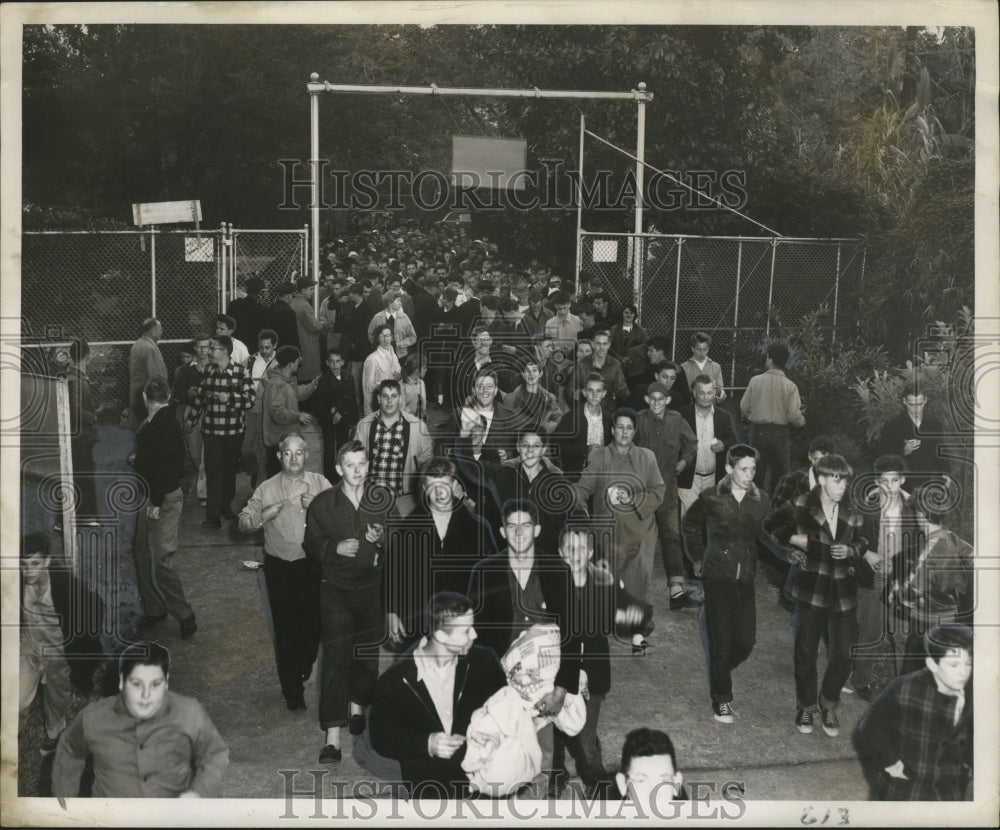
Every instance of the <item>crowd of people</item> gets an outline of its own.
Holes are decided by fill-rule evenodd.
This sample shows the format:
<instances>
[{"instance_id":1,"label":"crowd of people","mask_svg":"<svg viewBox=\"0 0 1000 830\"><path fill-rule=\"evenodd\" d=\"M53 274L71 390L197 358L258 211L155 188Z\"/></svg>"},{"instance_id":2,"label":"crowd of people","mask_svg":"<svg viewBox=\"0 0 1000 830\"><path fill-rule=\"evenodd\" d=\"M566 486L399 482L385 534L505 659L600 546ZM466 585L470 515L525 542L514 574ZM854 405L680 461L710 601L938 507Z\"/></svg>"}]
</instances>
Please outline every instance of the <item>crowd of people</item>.
<instances>
[{"instance_id":1,"label":"crowd of people","mask_svg":"<svg viewBox=\"0 0 1000 830\"><path fill-rule=\"evenodd\" d=\"M632 302L619 306L592 274L568 282L537 262L515 267L492 246L443 227L369 230L327 245L320 275L272 285L250 275L210 332L195 333L178 366L167 368L157 344L164 330L156 318L145 321L130 358L135 473L146 482L133 545L145 633L174 617L185 640L197 633L195 614L171 565L186 492L203 507L206 532L230 526L262 537L264 584L280 688L290 711L306 709L305 686L319 655L319 762L341 761L344 729L367 747L367 764L418 794L427 785L454 798L473 795L469 731L497 692L514 680L500 661L539 626L558 625L558 670L530 708L538 753L536 795L559 793L565 785L567 749L589 794L626 796L654 783L683 791L669 737L649 729L630 733L618 776L606 770L598 736L601 705L612 685L609 637L622 637L641 658L653 634L653 573L657 548L667 577L670 611L700 610L708 678L706 713L721 725L734 724L734 670L751 657L756 637L755 575L761 555L788 564L787 598L795 605L793 722L798 731L839 735L838 705L843 693L874 701L861 727L881 765L877 792L888 798L961 799L971 793L973 550L947 527L949 468L936 449L943 433L919 387L907 389L902 416L884 427L873 468L858 474L825 435L811 438L808 468L791 470L790 430L807 428L797 387L785 373L789 349L777 343L731 412L710 332L695 332L686 355L672 356L669 338L648 335ZM122 655L121 697L93 704L65 729L67 673L57 660L32 658L54 639L66 586L35 589L51 558L45 534L24 538L22 617L46 623L21 629L21 712L28 710L44 674L46 751L56 750L57 795L76 795L84 756L114 768L96 779L94 795L204 795L217 793L226 747L197 703L165 692L170 659L153 643ZM106 748L114 729L140 736L152 720L189 735L190 776L155 769L171 752L130 755ZM70 351L70 380L77 385L73 465L85 484L94 452L85 342ZM886 641L895 647L899 677L879 694L871 671ZM238 472L250 476L250 496L236 504ZM826 637L830 656L819 679L816 655ZM92 518L94 496L84 491L79 519ZM380 676L380 649L399 655ZM578 723L559 720L579 703Z\"/></svg>"}]
</instances>

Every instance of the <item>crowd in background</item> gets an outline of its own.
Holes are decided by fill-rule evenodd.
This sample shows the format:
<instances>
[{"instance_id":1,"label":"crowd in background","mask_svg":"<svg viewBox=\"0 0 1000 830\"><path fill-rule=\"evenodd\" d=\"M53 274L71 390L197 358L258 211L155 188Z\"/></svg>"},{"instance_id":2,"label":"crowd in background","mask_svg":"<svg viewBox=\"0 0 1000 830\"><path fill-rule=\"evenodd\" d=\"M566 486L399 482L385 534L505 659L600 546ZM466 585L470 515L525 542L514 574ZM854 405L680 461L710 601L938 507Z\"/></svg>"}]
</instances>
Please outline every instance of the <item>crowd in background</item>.
<instances>
[{"instance_id":1,"label":"crowd in background","mask_svg":"<svg viewBox=\"0 0 1000 830\"><path fill-rule=\"evenodd\" d=\"M473 707L448 702L456 678L475 664L477 706L513 679L497 663L533 625L559 625L561 666L549 692L534 701L543 795L564 787L566 749L591 794L611 792L615 779L604 769L597 732L601 701L612 689L607 637L621 635L641 657L653 633L653 565L659 548L673 611L700 609L709 679L706 708L718 723L734 724L733 671L751 656L756 634L755 578L759 556L789 565L786 595L795 608L794 727L839 736L838 705L843 693L877 700L861 731L879 737L880 792L895 798L964 798L971 775L971 639L931 639L934 625L972 623L972 549L947 528L948 462L935 451L944 431L922 412L928 400L919 387L907 389L905 416L884 428L873 470L854 470L825 436L811 436L808 467L791 470L790 432L807 427L797 389L784 372L789 350L776 343L737 404L711 354L712 332L696 332L674 356L669 338L649 335L631 298L611 296L599 278L585 271L567 280L543 262L524 262L454 225L358 229L323 246L320 275L274 284L247 274L211 332L195 332L179 366L167 367L157 346L163 325L148 319L131 353L130 405L136 430L135 470L149 483L134 545L146 632L172 615L188 639L198 626L169 562L185 497L199 500L208 532L228 521L245 534L262 533L266 592L281 689L290 710L306 709L303 685L321 651L319 714L323 764L341 760L341 727L369 746L368 763L415 787L426 781L452 786L472 751ZM86 344L75 344L69 357L76 395L73 465L83 483L80 522L96 509L84 478L93 465ZM897 674L923 673L919 694L897 680L878 695L871 668L887 635L897 655ZM419 731L399 715L406 712L409 684L433 717ZM400 654L398 666L378 676L381 646ZM45 723L51 750L64 725L52 712ZM582 700L579 724L559 722L576 697ZM235 504L239 472L250 476L250 496ZM816 655L825 638L830 656L819 678ZM77 754L86 750L79 729L72 734ZM887 633L886 619L907 620Z\"/></svg>"}]
</instances>

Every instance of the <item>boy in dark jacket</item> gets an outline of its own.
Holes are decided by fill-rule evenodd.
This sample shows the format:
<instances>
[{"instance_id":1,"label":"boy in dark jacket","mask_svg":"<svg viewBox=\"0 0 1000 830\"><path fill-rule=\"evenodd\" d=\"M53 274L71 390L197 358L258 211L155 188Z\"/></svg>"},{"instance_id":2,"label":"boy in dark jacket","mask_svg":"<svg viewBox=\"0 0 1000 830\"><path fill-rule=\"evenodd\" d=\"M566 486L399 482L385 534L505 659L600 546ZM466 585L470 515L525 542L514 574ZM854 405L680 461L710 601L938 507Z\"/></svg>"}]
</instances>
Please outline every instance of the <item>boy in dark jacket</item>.
<instances>
[{"instance_id":1,"label":"boy in dark jacket","mask_svg":"<svg viewBox=\"0 0 1000 830\"><path fill-rule=\"evenodd\" d=\"M714 487L703 491L685 516L684 531L690 559L701 563L705 597L703 621L708 649L710 688L714 716L717 721L727 724L733 723L731 672L749 657L755 643L756 619L754 581L757 565L756 541L761 535L761 524L768 511L768 495L753 483L758 455L754 448L744 444L735 444L727 452L726 476Z\"/></svg>"},{"instance_id":2,"label":"boy in dark jacket","mask_svg":"<svg viewBox=\"0 0 1000 830\"><path fill-rule=\"evenodd\" d=\"M615 586L615 581L607 562L592 563L595 546L594 529L580 525L567 525L561 533L559 544L559 555L569 568L572 577L567 624L569 631L579 639L579 645L567 661L568 666L580 673L580 692L586 702L586 722L577 735L569 738L556 728L554 739L554 780L550 782L550 795L558 797L560 785L567 775L564 764L565 748L569 748L576 764L577 773L586 788L586 797L591 798L604 792L611 783L604 766L597 731L602 701L611 688L611 671L609 637L618 628L628 635L643 624L644 608Z\"/></svg>"},{"instance_id":3,"label":"boy in dark jacket","mask_svg":"<svg viewBox=\"0 0 1000 830\"><path fill-rule=\"evenodd\" d=\"M141 395L148 415L135 432L135 471L146 482L148 496L139 504L133 549L136 568L136 578L144 613L138 625L140 630L150 628L162 621L169 614L179 622L182 639L189 639L197 629L194 612L187 600L180 578L169 562L169 557L176 552L184 497L181 485L185 472L185 446L183 433L169 404L170 390L164 377L155 377L148 380Z\"/></svg>"},{"instance_id":4,"label":"boy in dark jacket","mask_svg":"<svg viewBox=\"0 0 1000 830\"><path fill-rule=\"evenodd\" d=\"M428 604L428 629L431 633L409 648L379 677L371 712L370 735L373 748L381 755L398 760L411 797L462 797L468 795L467 777L460 764L466 752L465 735L473 714L495 692L506 684L506 677L495 654L491 649L475 645L476 634L472 603L462 594L443 592L434 595Z\"/></svg>"}]
</instances>

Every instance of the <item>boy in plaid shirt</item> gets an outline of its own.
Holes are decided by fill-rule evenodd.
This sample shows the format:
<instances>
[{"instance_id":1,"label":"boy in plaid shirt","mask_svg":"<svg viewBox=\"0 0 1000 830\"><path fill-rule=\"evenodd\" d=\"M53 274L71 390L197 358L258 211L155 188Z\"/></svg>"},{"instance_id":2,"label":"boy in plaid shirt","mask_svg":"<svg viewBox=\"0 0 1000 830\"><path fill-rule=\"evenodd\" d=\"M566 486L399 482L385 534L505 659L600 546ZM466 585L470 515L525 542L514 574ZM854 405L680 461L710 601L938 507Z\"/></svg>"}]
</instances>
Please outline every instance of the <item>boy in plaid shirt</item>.
<instances>
[{"instance_id":1,"label":"boy in plaid shirt","mask_svg":"<svg viewBox=\"0 0 1000 830\"><path fill-rule=\"evenodd\" d=\"M872 704L859 726L860 743L877 761L879 773L876 791L880 800L970 800L974 753L973 729L974 721L970 681L973 669L973 637L971 629L958 623L946 623L932 629L925 638L925 669L893 680Z\"/></svg>"},{"instance_id":2,"label":"boy in plaid shirt","mask_svg":"<svg viewBox=\"0 0 1000 830\"><path fill-rule=\"evenodd\" d=\"M221 528L220 517L235 519L231 504L235 494L235 478L244 432L244 413L251 408L255 399L254 383L245 367L232 361L233 342L229 336L222 335L212 338L210 347L211 363L192 397L192 401L185 430L190 433L200 420L204 446L204 457L207 493L206 516L201 527Z\"/></svg>"},{"instance_id":3,"label":"boy in plaid shirt","mask_svg":"<svg viewBox=\"0 0 1000 830\"><path fill-rule=\"evenodd\" d=\"M796 603L794 668L797 702L796 726L801 733L812 733L813 717L818 705L822 728L830 738L839 735L839 723L836 714L842 688L851 670L851 649L857 638L856 608L859 580L871 586L873 573L864 556L868 548L868 541L862 534L862 516L844 500L852 469L842 455L830 454L819 459L814 468L818 484L808 494L799 496L766 517L762 528L790 560L799 566L791 586L791 597ZM821 688L817 690L817 653L823 635L828 629L830 633L829 654Z\"/></svg>"}]
</instances>

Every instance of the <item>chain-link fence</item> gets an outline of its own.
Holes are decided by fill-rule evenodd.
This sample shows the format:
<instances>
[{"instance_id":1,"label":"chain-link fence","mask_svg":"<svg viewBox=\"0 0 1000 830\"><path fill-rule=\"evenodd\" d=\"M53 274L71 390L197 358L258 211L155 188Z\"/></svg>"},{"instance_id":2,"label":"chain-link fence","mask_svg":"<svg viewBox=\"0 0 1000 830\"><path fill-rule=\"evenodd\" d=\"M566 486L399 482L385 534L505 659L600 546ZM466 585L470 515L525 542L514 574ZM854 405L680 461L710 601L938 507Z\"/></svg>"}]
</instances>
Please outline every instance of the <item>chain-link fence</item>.
<instances>
[{"instance_id":1,"label":"chain-link fence","mask_svg":"<svg viewBox=\"0 0 1000 830\"><path fill-rule=\"evenodd\" d=\"M46 365L57 368L65 358L55 344L77 338L85 338L91 346L89 373L97 407L118 412L127 405L129 376L129 351L145 319L155 316L163 322L163 338L158 344L171 373L180 363L180 346L198 334L214 332L214 318L232 297L237 281L252 275L262 276L269 288L290 278L293 272L308 273L306 231L249 231L224 225L218 230L83 232L25 232L22 236L21 299L21 326L24 346Z\"/></svg>"},{"instance_id":2,"label":"chain-link fence","mask_svg":"<svg viewBox=\"0 0 1000 830\"><path fill-rule=\"evenodd\" d=\"M688 356L688 337L697 330L713 335L712 358L721 364L728 386L742 388L764 360L761 345L773 331L824 305L828 308L830 342L852 335L857 316L852 313L864 279L864 245L853 239L820 240L785 238L698 237L654 234L596 234L582 232L579 240L581 269L599 276L614 305L635 302L640 309L640 321L650 336L661 335L672 338L672 354L681 361ZM636 269L636 258L641 256L641 268Z\"/></svg>"}]
</instances>

